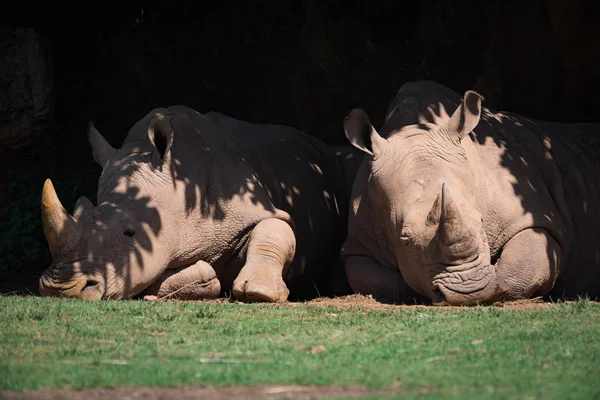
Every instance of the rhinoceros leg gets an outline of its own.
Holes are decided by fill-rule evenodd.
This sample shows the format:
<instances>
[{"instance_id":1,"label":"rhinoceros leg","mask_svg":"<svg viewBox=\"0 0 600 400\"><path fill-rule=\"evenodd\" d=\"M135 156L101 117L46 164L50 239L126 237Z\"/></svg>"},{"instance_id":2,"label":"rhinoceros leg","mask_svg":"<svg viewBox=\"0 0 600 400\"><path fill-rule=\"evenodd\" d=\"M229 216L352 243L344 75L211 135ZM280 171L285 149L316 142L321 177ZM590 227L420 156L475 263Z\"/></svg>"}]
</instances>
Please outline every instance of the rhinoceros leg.
<instances>
[{"instance_id":1,"label":"rhinoceros leg","mask_svg":"<svg viewBox=\"0 0 600 400\"><path fill-rule=\"evenodd\" d=\"M187 300L212 299L218 297L220 292L221 286L214 270L209 264L203 261L198 261L191 265L179 268L166 270L166 272L141 294L147 296L149 295L164 298Z\"/></svg>"},{"instance_id":2,"label":"rhinoceros leg","mask_svg":"<svg viewBox=\"0 0 600 400\"><path fill-rule=\"evenodd\" d=\"M285 302L289 296L289 291L282 278L283 270L288 267L294 257L296 244L295 235L289 224L279 219L269 218L258 223L252 231L248 244L245 264L238 275L233 284L233 295L240 300L275 302Z\"/></svg>"},{"instance_id":3,"label":"rhinoceros leg","mask_svg":"<svg viewBox=\"0 0 600 400\"><path fill-rule=\"evenodd\" d=\"M404 280L399 270L384 267L371 257L365 256L348 256L345 261L345 265L347 277L353 292L366 295L372 295L377 301L385 303L414 303L416 295L410 289Z\"/></svg>"},{"instance_id":4,"label":"rhinoceros leg","mask_svg":"<svg viewBox=\"0 0 600 400\"><path fill-rule=\"evenodd\" d=\"M522 231L509 240L502 250L500 257L496 264L496 272L499 277L504 279L507 285L504 299L508 300L528 298L547 294L553 287L557 277L562 254L560 246L552 236L544 229L534 228Z\"/></svg>"}]
</instances>

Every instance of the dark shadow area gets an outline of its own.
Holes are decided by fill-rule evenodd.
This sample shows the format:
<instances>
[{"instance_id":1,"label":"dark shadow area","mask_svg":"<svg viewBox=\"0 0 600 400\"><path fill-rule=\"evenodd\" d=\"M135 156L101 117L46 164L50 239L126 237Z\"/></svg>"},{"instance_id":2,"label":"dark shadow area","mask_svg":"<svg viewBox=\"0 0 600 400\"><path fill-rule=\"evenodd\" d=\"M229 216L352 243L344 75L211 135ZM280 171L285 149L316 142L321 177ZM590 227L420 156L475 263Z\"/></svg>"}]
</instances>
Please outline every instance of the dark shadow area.
<instances>
[{"instance_id":1,"label":"dark shadow area","mask_svg":"<svg viewBox=\"0 0 600 400\"><path fill-rule=\"evenodd\" d=\"M353 106L367 109L374 127L382 126L389 103L403 83L420 79L433 79L462 94L467 89L478 89L486 98L484 105L545 120L567 122L600 120L600 98L597 94L599 63L594 55L600 52L599 4L592 1L532 1L519 5L498 0L453 2L438 1L286 1L197 3L185 1L174 4L165 1L87 4L85 8L61 9L52 4L21 3L0 18L0 81L0 293L37 291L37 279L51 261L41 227L39 202L43 181L50 177L65 208L71 212L79 195L87 195L94 204L100 168L93 160L85 135L88 121L95 118L97 127L116 148L134 123L155 107L183 104L204 113L213 110L250 122L289 125L333 145L347 145L341 122ZM572 175L592 173L579 156L563 167ZM589 138L584 131L572 128L563 135ZM570 160L571 147L561 144L562 160ZM512 169L520 161L505 159L504 166ZM597 188L587 188L589 199ZM590 215L576 210L578 218ZM502 127L510 130L509 118ZM582 197L578 210L584 209Z\"/></svg>"}]
</instances>

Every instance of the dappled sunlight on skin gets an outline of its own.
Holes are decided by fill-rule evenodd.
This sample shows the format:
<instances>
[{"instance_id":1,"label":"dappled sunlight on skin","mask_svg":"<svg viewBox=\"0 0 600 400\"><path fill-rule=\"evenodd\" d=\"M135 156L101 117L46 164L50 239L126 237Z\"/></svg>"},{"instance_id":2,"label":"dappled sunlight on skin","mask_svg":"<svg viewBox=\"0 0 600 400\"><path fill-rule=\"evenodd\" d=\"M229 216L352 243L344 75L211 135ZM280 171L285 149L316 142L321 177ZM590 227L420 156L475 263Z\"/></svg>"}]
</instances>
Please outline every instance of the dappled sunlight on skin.
<instances>
[{"instance_id":1,"label":"dappled sunlight on skin","mask_svg":"<svg viewBox=\"0 0 600 400\"><path fill-rule=\"evenodd\" d=\"M511 270L509 278L511 285L530 285L555 299L560 296L572 298L584 293L594 296L600 296L600 208L588 206L600 203L600 125L583 123L563 124L540 121L507 112L497 112L483 108L477 125L462 141L465 148L469 167L473 173L462 190L474 192L474 206L481 214L489 247L489 262L497 266L503 254L505 263L515 262L506 257L525 251L518 243L537 243L530 250L531 256L541 264L549 266L549 272L537 272L536 261L524 261L533 271ZM425 185L429 191L438 191L439 179L447 179L450 169L446 168L437 175L427 157L444 155L444 162L450 153L433 149L436 143L431 142L418 149L410 147L450 121L452 114L462 102L462 95L434 82L422 81L404 84L389 107L384 124L378 133L388 141L379 142L375 136L367 150L387 155L392 152L388 149L395 146L395 181L387 183L391 187L407 180L406 176L421 173L422 178L411 183ZM402 232L383 233L383 228L381 234L365 241L376 247L375 242L385 242L385 235L397 235ZM383 250L375 250L379 263L395 263L392 257L384 257ZM348 247L348 255L361 255L363 251ZM379 160L371 171L378 172L386 162ZM435 252L434 247L423 245L426 252ZM526 239L509 240L520 235L528 235ZM517 293L530 293L522 288L513 289ZM385 203L377 203L373 213ZM403 159L411 159L408 163L402 165ZM502 253L508 245L511 251ZM364 220L357 224L368 225ZM400 241L389 237L390 242ZM362 213L356 207L354 213ZM521 273L523 278L514 278ZM411 155L417 149L420 153Z\"/></svg>"},{"instance_id":2,"label":"dappled sunlight on skin","mask_svg":"<svg viewBox=\"0 0 600 400\"><path fill-rule=\"evenodd\" d=\"M284 182L280 182L280 187L282 191L283 196L286 202L289 207L293 207L294 205L295 198L300 199L301 202L301 191L295 186L289 187L288 188Z\"/></svg>"},{"instance_id":3,"label":"dappled sunlight on skin","mask_svg":"<svg viewBox=\"0 0 600 400\"><path fill-rule=\"evenodd\" d=\"M297 242L295 258L283 277L291 292L290 297L309 298L328 291L329 275L339 256L338 251L345 229L346 191L350 186L343 175L346 169L354 171L359 160L342 165L332 150L316 140L292 128L270 125L255 125L212 114L210 118L180 105L166 109L154 109L132 127L121 148L115 149L97 135L92 138L96 144L94 158L102 167L98 188L98 206L76 214L75 224L82 237L68 249L54 249L54 262L40 282L42 294L61 295L60 289L52 289L46 278L59 269L68 276L62 286L77 285L72 291L81 290L80 298L128 298L140 293L168 269L182 268L201 260L211 265L221 281L222 295L231 291L232 282L242 266L247 240L255 224L267 218L277 218L288 222L294 228Z\"/></svg>"},{"instance_id":4,"label":"dappled sunlight on skin","mask_svg":"<svg viewBox=\"0 0 600 400\"><path fill-rule=\"evenodd\" d=\"M90 208L85 207L83 211L78 209L81 199L77 204L74 211L76 226L80 233L79 239L68 247L60 249L56 255L53 251L54 263L44 274L54 275L59 271L64 276L57 281L69 285L68 281L83 280L86 289L97 286L102 296L106 293L107 297L131 296L130 290L134 287L130 271L133 265L141 265L143 258L154 251L152 244L161 229L161 217L149 198L140 194L139 188L131 186L129 182L120 179L116 182L117 190L109 185L100 184L98 194L101 203L96 207ZM137 165L130 163L119 163L111 170L105 170L99 182L104 183L106 178L111 176L113 172L123 176L134 175L137 171ZM131 225L135 230L135 243L128 243L133 240L123 236L124 229ZM111 292L116 285L116 290L123 290L122 294ZM60 294L60 289L55 288L59 291L52 290L51 294ZM59 203L56 207L63 208Z\"/></svg>"}]
</instances>

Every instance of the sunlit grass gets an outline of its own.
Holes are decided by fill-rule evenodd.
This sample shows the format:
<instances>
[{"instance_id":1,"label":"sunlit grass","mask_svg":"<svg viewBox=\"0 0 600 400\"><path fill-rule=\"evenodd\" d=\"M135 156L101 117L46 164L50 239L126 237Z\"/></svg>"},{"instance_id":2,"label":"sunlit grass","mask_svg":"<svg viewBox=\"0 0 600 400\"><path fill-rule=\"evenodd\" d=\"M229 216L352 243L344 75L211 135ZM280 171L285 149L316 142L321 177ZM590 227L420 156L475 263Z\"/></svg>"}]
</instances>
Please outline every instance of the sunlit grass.
<instances>
[{"instance_id":1,"label":"sunlit grass","mask_svg":"<svg viewBox=\"0 0 600 400\"><path fill-rule=\"evenodd\" d=\"M448 396L482 398L532 395L553 398L593 398L600 393L600 305L584 301L544 309L512 310L494 307L479 307L456 311L417 308L380 311L301 305L294 307L247 304L123 301L86 302L74 300L31 297L2 297L0 301L0 388L11 390L84 387L209 385L218 386L266 384L333 385L360 384L376 388L400 386L410 392L426 388Z\"/></svg>"}]
</instances>

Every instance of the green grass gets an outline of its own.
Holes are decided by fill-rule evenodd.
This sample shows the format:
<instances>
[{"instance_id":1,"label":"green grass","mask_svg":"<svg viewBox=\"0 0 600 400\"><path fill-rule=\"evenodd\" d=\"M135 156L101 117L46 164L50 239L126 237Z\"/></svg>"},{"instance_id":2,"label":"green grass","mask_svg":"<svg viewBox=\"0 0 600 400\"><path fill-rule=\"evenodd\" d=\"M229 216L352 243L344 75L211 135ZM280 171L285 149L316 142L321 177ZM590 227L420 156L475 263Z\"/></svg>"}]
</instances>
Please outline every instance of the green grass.
<instances>
[{"instance_id":1,"label":"green grass","mask_svg":"<svg viewBox=\"0 0 600 400\"><path fill-rule=\"evenodd\" d=\"M583 300L546 309L520 311L494 307L479 307L453 311L438 308L379 311L300 305L295 307L246 304L124 301L83 302L77 300L30 297L0 297L0 388L9 390L154 385L158 386L203 385L223 386L274 383L283 384L338 385L361 384L381 389L395 385L412 394L429 387L430 394L462 398L548 397L553 398L598 398L600 391L600 305ZM325 352L310 352L311 346L325 346Z\"/></svg>"}]
</instances>

